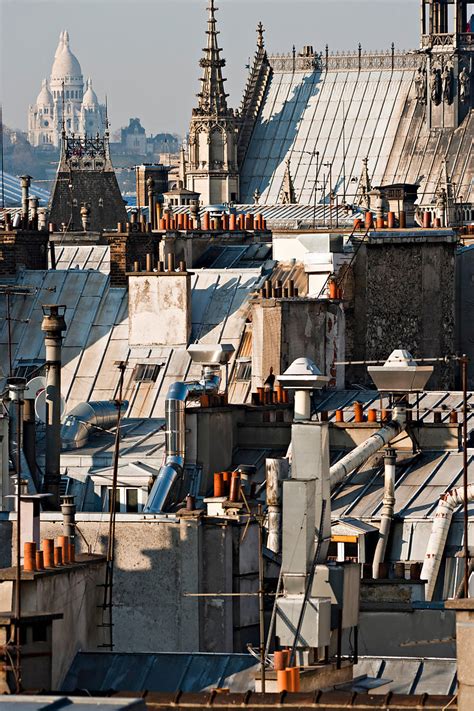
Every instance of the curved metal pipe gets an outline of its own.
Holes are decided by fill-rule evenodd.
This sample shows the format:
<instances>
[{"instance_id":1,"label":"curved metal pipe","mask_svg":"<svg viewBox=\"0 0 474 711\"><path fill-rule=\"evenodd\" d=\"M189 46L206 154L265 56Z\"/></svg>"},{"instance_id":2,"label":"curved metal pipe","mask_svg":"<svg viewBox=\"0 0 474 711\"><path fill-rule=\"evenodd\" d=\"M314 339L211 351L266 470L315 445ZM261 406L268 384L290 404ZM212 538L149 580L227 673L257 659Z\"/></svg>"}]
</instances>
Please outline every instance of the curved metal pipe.
<instances>
[{"instance_id":1,"label":"curved metal pipe","mask_svg":"<svg viewBox=\"0 0 474 711\"><path fill-rule=\"evenodd\" d=\"M379 535L373 560L373 575L374 579L379 579L379 565L384 562L387 545L394 513L395 497L395 475L396 455L394 449L389 449L384 456L384 490L383 507L381 513L381 522L379 531Z\"/></svg>"},{"instance_id":2,"label":"curved metal pipe","mask_svg":"<svg viewBox=\"0 0 474 711\"><path fill-rule=\"evenodd\" d=\"M186 436L185 419L185 407L186 401L196 399L207 394L217 394L221 380L220 368L209 366L203 369L203 377L202 381L176 382L171 385L168 392L165 404L166 432L165 437L166 457L165 464L161 467L150 492L144 512L151 513L157 513L162 512L168 502L171 490L176 480L183 475L185 459Z\"/></svg>"},{"instance_id":3,"label":"curved metal pipe","mask_svg":"<svg viewBox=\"0 0 474 711\"><path fill-rule=\"evenodd\" d=\"M67 450L77 449L86 445L91 432L95 429L107 429L115 425L117 421L117 413L118 405L117 401L94 401L80 403L67 416L61 428L60 434L62 449ZM121 407L122 414L125 413L128 407L128 401L123 401Z\"/></svg>"},{"instance_id":4,"label":"curved metal pipe","mask_svg":"<svg viewBox=\"0 0 474 711\"><path fill-rule=\"evenodd\" d=\"M463 487L458 487L444 494L440 497L433 521L432 528L426 551L420 578L427 581L425 592L425 597L427 601L432 601L435 587L453 515L456 508L464 503L464 491ZM468 484L467 496L468 502L474 501L474 484Z\"/></svg>"},{"instance_id":5,"label":"curved metal pipe","mask_svg":"<svg viewBox=\"0 0 474 711\"><path fill-rule=\"evenodd\" d=\"M331 490L347 478L351 472L366 462L369 458L372 455L395 438L400 432L404 430L406 425L405 410L401 409L394 412L394 416L392 420L343 457L335 464L330 469L330 486Z\"/></svg>"}]
</instances>

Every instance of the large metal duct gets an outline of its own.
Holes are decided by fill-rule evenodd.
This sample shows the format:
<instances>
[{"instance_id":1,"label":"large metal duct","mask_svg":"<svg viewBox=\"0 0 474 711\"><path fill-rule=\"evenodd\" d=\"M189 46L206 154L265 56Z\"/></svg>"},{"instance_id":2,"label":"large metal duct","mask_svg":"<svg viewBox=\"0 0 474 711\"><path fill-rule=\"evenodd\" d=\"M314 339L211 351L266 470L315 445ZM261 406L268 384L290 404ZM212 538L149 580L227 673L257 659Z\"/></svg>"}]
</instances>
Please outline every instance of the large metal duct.
<instances>
[{"instance_id":1,"label":"large metal duct","mask_svg":"<svg viewBox=\"0 0 474 711\"><path fill-rule=\"evenodd\" d=\"M420 577L423 580L427 580L425 591L425 597L428 602L432 600L441 562L453 515L456 508L464 503L464 490L462 486L451 490L441 496L436 510ZM474 484L470 483L467 488L467 498L468 502L474 501Z\"/></svg>"},{"instance_id":2,"label":"large metal duct","mask_svg":"<svg viewBox=\"0 0 474 711\"><path fill-rule=\"evenodd\" d=\"M182 382L176 382L170 386L165 403L166 433L166 457L165 464L161 467L151 490L144 512L153 513L159 513L165 508L174 482L183 474L185 458L185 440L186 436L185 423L185 406L187 401L198 399L202 395L217 394L221 380L220 365L208 365L203 368L203 376L200 381Z\"/></svg>"},{"instance_id":3,"label":"large metal duct","mask_svg":"<svg viewBox=\"0 0 474 711\"><path fill-rule=\"evenodd\" d=\"M394 416L392 420L351 451L330 468L330 488L333 489L347 478L351 472L363 464L374 454L384 446L394 439L397 435L405 429L406 423L406 412L404 408L394 409Z\"/></svg>"},{"instance_id":4,"label":"large metal duct","mask_svg":"<svg viewBox=\"0 0 474 711\"><path fill-rule=\"evenodd\" d=\"M101 401L83 402L76 406L67 416L61 428L60 434L61 440L61 445L63 450L69 450L78 449L85 446L91 433L95 430L105 430L115 425L117 421L118 407L118 402L114 400L110 401ZM128 401L123 401L121 407L121 413L124 414L128 408Z\"/></svg>"},{"instance_id":5,"label":"large metal duct","mask_svg":"<svg viewBox=\"0 0 474 711\"><path fill-rule=\"evenodd\" d=\"M373 575L374 579L379 579L379 567L384 561L392 521L394 513L395 497L395 482L396 454L394 449L387 449L384 458L384 490L383 505L381 515L381 521L378 540L373 560Z\"/></svg>"}]
</instances>

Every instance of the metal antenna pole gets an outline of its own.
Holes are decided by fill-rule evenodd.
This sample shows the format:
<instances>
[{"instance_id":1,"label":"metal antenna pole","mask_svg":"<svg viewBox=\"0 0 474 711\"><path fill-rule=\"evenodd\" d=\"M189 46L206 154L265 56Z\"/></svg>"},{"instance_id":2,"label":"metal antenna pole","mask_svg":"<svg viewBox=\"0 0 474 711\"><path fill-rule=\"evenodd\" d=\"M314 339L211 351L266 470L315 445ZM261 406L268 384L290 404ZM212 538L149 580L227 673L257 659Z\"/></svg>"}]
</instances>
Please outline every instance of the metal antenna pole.
<instances>
[{"instance_id":1,"label":"metal antenna pole","mask_svg":"<svg viewBox=\"0 0 474 711\"><path fill-rule=\"evenodd\" d=\"M17 405L17 446L16 469L16 481L17 485L16 498L17 517L16 534L16 573L15 596L15 637L16 659L16 681L17 693L21 693L21 651L20 647L21 639L20 627L21 615L21 436L22 414L22 400L18 398Z\"/></svg>"},{"instance_id":2,"label":"metal antenna pole","mask_svg":"<svg viewBox=\"0 0 474 711\"><path fill-rule=\"evenodd\" d=\"M109 530L106 563L106 576L104 588L104 597L103 610L108 609L108 622L101 625L109 628L109 643L101 645L113 651L113 615L112 611L113 603L113 579L115 552L116 497L118 474L118 468L120 445L120 427L123 396L123 383L126 364L123 360L116 363L120 372L117 405L117 419L114 448L113 463L113 471L112 490L109 498L110 508Z\"/></svg>"},{"instance_id":3,"label":"metal antenna pole","mask_svg":"<svg viewBox=\"0 0 474 711\"><path fill-rule=\"evenodd\" d=\"M317 227L316 226L316 221L317 199L317 187L318 183L319 165L319 151L315 151L316 161L316 170L314 190L314 194L313 217L313 228Z\"/></svg>"},{"instance_id":4,"label":"metal antenna pole","mask_svg":"<svg viewBox=\"0 0 474 711\"><path fill-rule=\"evenodd\" d=\"M3 115L3 108L0 103L0 146L1 168L1 189L2 209L5 208L5 201L4 178L4 138Z\"/></svg>"},{"instance_id":5,"label":"metal antenna pole","mask_svg":"<svg viewBox=\"0 0 474 711\"><path fill-rule=\"evenodd\" d=\"M11 322L10 295L10 291L6 291L6 309L7 313L6 316L7 320L8 336L8 346L9 368L9 377L12 377L13 374L12 369L12 345Z\"/></svg>"},{"instance_id":6,"label":"metal antenna pole","mask_svg":"<svg viewBox=\"0 0 474 711\"><path fill-rule=\"evenodd\" d=\"M467 447L468 443L467 439L467 421L468 417L467 396L467 375L468 357L464 354L461 359L463 402L463 422L462 427L463 449L463 483L464 503L463 507L464 517L464 597L469 598L469 556L468 533L468 458Z\"/></svg>"},{"instance_id":7,"label":"metal antenna pole","mask_svg":"<svg viewBox=\"0 0 474 711\"><path fill-rule=\"evenodd\" d=\"M257 512L258 534L259 558L259 625L260 647L261 675L261 692L265 694L266 686L265 657L265 630L264 607L264 570L263 547L263 526L264 518L262 510L262 505L258 503Z\"/></svg>"},{"instance_id":8,"label":"metal antenna pole","mask_svg":"<svg viewBox=\"0 0 474 711\"><path fill-rule=\"evenodd\" d=\"M342 133L343 155L343 166L342 164L343 172L343 200L344 206L346 203L346 158L345 135L345 103L343 99L342 104L343 114L342 121L343 119L342 128Z\"/></svg>"},{"instance_id":9,"label":"metal antenna pole","mask_svg":"<svg viewBox=\"0 0 474 711\"><path fill-rule=\"evenodd\" d=\"M16 692L21 693L21 636L20 632L21 624L21 477L22 425L22 411L24 391L26 384L26 378L14 378L10 377L7 381L10 400L16 407L17 426L16 430L17 444L17 451L15 460L16 480L17 489L16 494L16 558L15 591L14 634L15 660L14 669L16 684Z\"/></svg>"}]
</instances>

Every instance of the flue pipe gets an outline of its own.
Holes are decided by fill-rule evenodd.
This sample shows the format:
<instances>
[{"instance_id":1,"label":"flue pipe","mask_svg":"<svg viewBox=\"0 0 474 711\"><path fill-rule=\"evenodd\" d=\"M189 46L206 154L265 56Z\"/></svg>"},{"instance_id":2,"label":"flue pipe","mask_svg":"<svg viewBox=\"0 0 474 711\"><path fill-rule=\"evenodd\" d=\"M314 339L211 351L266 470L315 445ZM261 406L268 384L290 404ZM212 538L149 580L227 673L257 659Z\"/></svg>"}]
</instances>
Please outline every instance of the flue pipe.
<instances>
[{"instance_id":1,"label":"flue pipe","mask_svg":"<svg viewBox=\"0 0 474 711\"><path fill-rule=\"evenodd\" d=\"M392 420L351 451L330 468L330 486L332 490L343 481L357 468L366 462L375 453L390 442L405 429L406 423L406 413L405 408L394 408Z\"/></svg>"},{"instance_id":2,"label":"flue pipe","mask_svg":"<svg viewBox=\"0 0 474 711\"><path fill-rule=\"evenodd\" d=\"M177 478L182 476L184 470L185 454L185 406L187 401L199 399L202 395L217 394L221 380L220 366L204 366L203 371L203 376L200 381L182 382L175 382L170 386L165 403L166 433L166 456L165 463L160 469L152 488L144 511L150 513L161 512L167 504L172 487Z\"/></svg>"},{"instance_id":3,"label":"flue pipe","mask_svg":"<svg viewBox=\"0 0 474 711\"><path fill-rule=\"evenodd\" d=\"M288 459L282 458L269 459L266 459L266 498L268 510L268 527L267 548L277 554L281 553L281 536L282 484L283 480L288 478L289 470L289 463Z\"/></svg>"},{"instance_id":4,"label":"flue pipe","mask_svg":"<svg viewBox=\"0 0 474 711\"><path fill-rule=\"evenodd\" d=\"M61 421L61 356L62 332L66 330L64 315L66 307L57 305L43 305L43 319L41 328L45 335L46 365L46 450L44 488L46 493L52 494L51 503L55 510L59 510L59 489L61 477L60 472L60 457L61 441L60 437Z\"/></svg>"},{"instance_id":5,"label":"flue pipe","mask_svg":"<svg viewBox=\"0 0 474 711\"><path fill-rule=\"evenodd\" d=\"M22 194L22 218L26 224L28 220L29 210L29 189L31 182L31 176L25 175L20 177L20 181Z\"/></svg>"},{"instance_id":6,"label":"flue pipe","mask_svg":"<svg viewBox=\"0 0 474 711\"><path fill-rule=\"evenodd\" d=\"M71 495L63 495L61 498L61 511L63 518L63 522L64 534L72 544L74 544L75 536L75 512L76 514L75 496Z\"/></svg>"},{"instance_id":7,"label":"flue pipe","mask_svg":"<svg viewBox=\"0 0 474 711\"><path fill-rule=\"evenodd\" d=\"M433 521L432 528L425 556L421 573L421 580L427 580L425 591L425 599L430 602L433 598L434 592L448 534L455 509L464 503L464 492L463 487L457 487L444 494L440 497ZM470 483L467 488L467 498L468 502L474 501L474 483Z\"/></svg>"},{"instance_id":8,"label":"flue pipe","mask_svg":"<svg viewBox=\"0 0 474 711\"><path fill-rule=\"evenodd\" d=\"M393 520L395 500L395 478L396 456L396 451L390 448L386 450L384 457L384 490L383 505L381 513L381 521L378 540L373 560L373 578L378 580L379 574L379 565L384 562L388 539L392 520Z\"/></svg>"}]
</instances>

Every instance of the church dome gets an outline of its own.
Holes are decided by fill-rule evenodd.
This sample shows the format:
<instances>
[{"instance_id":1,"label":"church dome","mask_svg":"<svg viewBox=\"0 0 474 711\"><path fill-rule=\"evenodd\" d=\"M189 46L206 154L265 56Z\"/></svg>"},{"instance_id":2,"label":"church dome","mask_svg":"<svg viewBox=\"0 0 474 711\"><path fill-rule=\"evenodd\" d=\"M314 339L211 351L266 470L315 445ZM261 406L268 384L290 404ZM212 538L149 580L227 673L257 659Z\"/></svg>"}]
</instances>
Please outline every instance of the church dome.
<instances>
[{"instance_id":1,"label":"church dome","mask_svg":"<svg viewBox=\"0 0 474 711\"><path fill-rule=\"evenodd\" d=\"M36 102L37 106L49 106L53 104L53 98L48 86L47 80L43 79L42 83L42 87L37 97Z\"/></svg>"},{"instance_id":2,"label":"church dome","mask_svg":"<svg viewBox=\"0 0 474 711\"><path fill-rule=\"evenodd\" d=\"M60 41L56 52L51 74L51 77L55 79L78 78L82 76L82 71L79 62L75 56L71 51L69 45L69 35L67 31L64 31L60 36Z\"/></svg>"},{"instance_id":3,"label":"church dome","mask_svg":"<svg viewBox=\"0 0 474 711\"><path fill-rule=\"evenodd\" d=\"M99 103L97 96L95 92L92 87L92 81L90 77L87 80L87 86L86 90L84 94L83 101L82 103L84 108L97 108Z\"/></svg>"}]
</instances>

